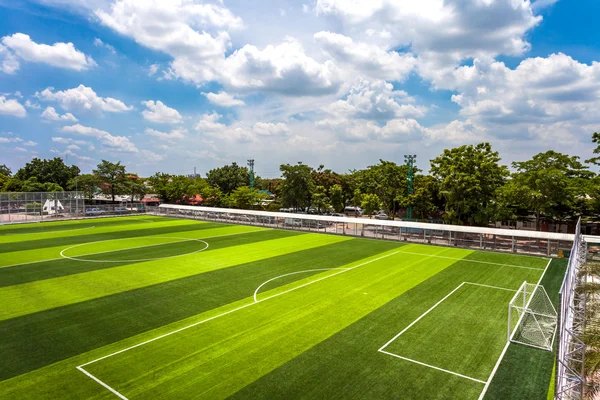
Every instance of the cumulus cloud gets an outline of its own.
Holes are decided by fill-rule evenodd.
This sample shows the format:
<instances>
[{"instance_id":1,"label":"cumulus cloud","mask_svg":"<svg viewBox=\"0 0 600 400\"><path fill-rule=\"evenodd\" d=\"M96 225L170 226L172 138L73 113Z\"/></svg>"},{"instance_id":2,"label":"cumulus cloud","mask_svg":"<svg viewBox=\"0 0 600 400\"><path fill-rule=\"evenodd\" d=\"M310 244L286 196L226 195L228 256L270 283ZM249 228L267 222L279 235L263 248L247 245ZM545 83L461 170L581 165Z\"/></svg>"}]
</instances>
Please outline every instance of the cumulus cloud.
<instances>
[{"instance_id":1,"label":"cumulus cloud","mask_svg":"<svg viewBox=\"0 0 600 400\"><path fill-rule=\"evenodd\" d=\"M20 143L24 140L18 137L0 137L0 143Z\"/></svg>"},{"instance_id":2,"label":"cumulus cloud","mask_svg":"<svg viewBox=\"0 0 600 400\"><path fill-rule=\"evenodd\" d=\"M290 130L285 123L272 123L258 122L253 125L252 130L256 134L264 136L273 136L286 135L290 134Z\"/></svg>"},{"instance_id":3,"label":"cumulus cloud","mask_svg":"<svg viewBox=\"0 0 600 400\"><path fill-rule=\"evenodd\" d=\"M223 91L218 92L220 93L201 93L212 103L223 107L227 107L240 106L245 105L244 101L240 100L229 94Z\"/></svg>"},{"instance_id":4,"label":"cumulus cloud","mask_svg":"<svg viewBox=\"0 0 600 400\"><path fill-rule=\"evenodd\" d=\"M79 124L62 127L61 131L65 133L69 133L96 138L105 146L113 151L132 152L138 152L138 150L134 144L125 136L112 136L109 132L95 128L83 126Z\"/></svg>"},{"instance_id":5,"label":"cumulus cloud","mask_svg":"<svg viewBox=\"0 0 600 400\"><path fill-rule=\"evenodd\" d=\"M148 76L152 76L155 75L159 68L159 65L157 64L152 64L148 69Z\"/></svg>"},{"instance_id":6,"label":"cumulus cloud","mask_svg":"<svg viewBox=\"0 0 600 400\"><path fill-rule=\"evenodd\" d=\"M2 39L2 44L12 51L13 56L25 61L45 63L57 67L79 71L87 70L97 65L92 58L77 50L72 43L67 43L57 42L52 45L40 44L33 41L30 36L22 33L16 33L11 36L4 36ZM13 68L18 68L18 64L13 63Z\"/></svg>"},{"instance_id":7,"label":"cumulus cloud","mask_svg":"<svg viewBox=\"0 0 600 400\"><path fill-rule=\"evenodd\" d=\"M236 51L224 61L221 79L225 85L238 90L257 90L270 91L290 95L318 95L336 92L341 84L341 78L338 70L334 63L330 61L320 63L305 54L303 47L298 41L291 38L278 45L268 45L263 50L251 45L246 45Z\"/></svg>"},{"instance_id":8,"label":"cumulus cloud","mask_svg":"<svg viewBox=\"0 0 600 400\"><path fill-rule=\"evenodd\" d=\"M340 119L353 118L358 118L378 120L388 120L401 117L421 117L425 115L426 107L409 104L414 101L405 91L394 90L392 84L381 80L372 81L368 80L359 80L357 84L351 87L344 99L341 99L323 108L324 111Z\"/></svg>"},{"instance_id":9,"label":"cumulus cloud","mask_svg":"<svg viewBox=\"0 0 600 400\"><path fill-rule=\"evenodd\" d=\"M142 111L142 115L146 120L157 123L176 124L182 122L183 118L177 110L169 107L160 101L147 100L149 101L143 101L142 104L146 106L147 110Z\"/></svg>"},{"instance_id":10,"label":"cumulus cloud","mask_svg":"<svg viewBox=\"0 0 600 400\"><path fill-rule=\"evenodd\" d=\"M66 113L63 115L58 114L54 108L54 107L49 106L42 112L41 117L44 119L48 121L63 121L78 122L77 118L73 116L74 115L70 113Z\"/></svg>"},{"instance_id":11,"label":"cumulus cloud","mask_svg":"<svg viewBox=\"0 0 600 400\"><path fill-rule=\"evenodd\" d=\"M117 113L132 110L134 107L128 106L121 101L110 97L101 97L97 95L95 91L91 88L80 84L78 87L62 91L54 91L54 87L49 87L41 92L36 92L35 96L41 100L46 101L53 101L58 102L61 107L68 111L73 111L90 112L98 114L105 112Z\"/></svg>"},{"instance_id":12,"label":"cumulus cloud","mask_svg":"<svg viewBox=\"0 0 600 400\"><path fill-rule=\"evenodd\" d=\"M417 64L416 58L411 54L392 51L386 51L376 45L359 42L355 42L352 38L336 33L326 31L322 31L315 34L314 38L329 55L341 63L350 68L355 69L363 75L371 76L377 79L392 80L401 81L407 78L409 74Z\"/></svg>"},{"instance_id":13,"label":"cumulus cloud","mask_svg":"<svg viewBox=\"0 0 600 400\"><path fill-rule=\"evenodd\" d=\"M259 137L277 137L290 135L291 131L285 123L262 122L262 121L257 122L252 125L240 122L235 123L231 125L226 125L220 122L222 115L215 112L211 114L204 114L196 126L196 130L205 134L208 136L218 138L222 140L226 140L246 143L254 141Z\"/></svg>"},{"instance_id":14,"label":"cumulus cloud","mask_svg":"<svg viewBox=\"0 0 600 400\"><path fill-rule=\"evenodd\" d=\"M20 64L17 58L8 48L1 44L0 45L0 58L1 62L0 69L3 72L7 74L13 74L20 69Z\"/></svg>"},{"instance_id":15,"label":"cumulus cloud","mask_svg":"<svg viewBox=\"0 0 600 400\"><path fill-rule=\"evenodd\" d=\"M426 129L413 119L393 119L388 121L382 125L370 120L353 119L349 120L337 119L324 119L316 122L317 127L331 131L335 133L337 137L345 141L356 142L372 141L372 140L395 143L405 143L422 139L426 133Z\"/></svg>"},{"instance_id":16,"label":"cumulus cloud","mask_svg":"<svg viewBox=\"0 0 600 400\"><path fill-rule=\"evenodd\" d=\"M4 96L0 96L0 115L7 115L14 116L20 118L25 117L27 113L25 108L18 101L14 99L8 99Z\"/></svg>"},{"instance_id":17,"label":"cumulus cloud","mask_svg":"<svg viewBox=\"0 0 600 400\"><path fill-rule=\"evenodd\" d=\"M160 140L167 140L180 139L184 138L188 131L184 129L175 129L168 133L149 128L144 129L144 134L158 138Z\"/></svg>"},{"instance_id":18,"label":"cumulus cloud","mask_svg":"<svg viewBox=\"0 0 600 400\"><path fill-rule=\"evenodd\" d=\"M206 131L211 132L221 130L225 128L225 125L219 122L218 122L223 116L219 114L215 112L210 114L206 114L202 115L198 123L196 124L195 129L198 131Z\"/></svg>"}]
</instances>

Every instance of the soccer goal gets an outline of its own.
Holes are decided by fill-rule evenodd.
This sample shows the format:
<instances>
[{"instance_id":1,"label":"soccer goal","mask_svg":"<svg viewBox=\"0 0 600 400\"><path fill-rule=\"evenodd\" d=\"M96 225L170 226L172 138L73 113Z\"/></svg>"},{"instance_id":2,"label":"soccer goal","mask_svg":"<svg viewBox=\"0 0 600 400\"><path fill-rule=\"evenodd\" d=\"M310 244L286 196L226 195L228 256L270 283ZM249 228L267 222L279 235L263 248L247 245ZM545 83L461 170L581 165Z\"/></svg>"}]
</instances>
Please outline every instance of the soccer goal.
<instances>
[{"instance_id":1,"label":"soccer goal","mask_svg":"<svg viewBox=\"0 0 600 400\"><path fill-rule=\"evenodd\" d=\"M552 351L557 322L557 312L543 286L524 282L512 299L509 304L508 315L508 341L546 350Z\"/></svg>"}]
</instances>

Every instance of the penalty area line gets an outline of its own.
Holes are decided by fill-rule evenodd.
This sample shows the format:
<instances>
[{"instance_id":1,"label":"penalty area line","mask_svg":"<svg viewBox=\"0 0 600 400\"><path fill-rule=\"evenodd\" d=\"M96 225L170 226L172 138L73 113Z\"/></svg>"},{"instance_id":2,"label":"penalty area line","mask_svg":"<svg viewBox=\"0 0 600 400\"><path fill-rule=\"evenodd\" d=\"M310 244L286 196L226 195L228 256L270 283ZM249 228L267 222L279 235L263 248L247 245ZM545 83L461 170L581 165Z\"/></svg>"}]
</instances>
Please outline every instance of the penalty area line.
<instances>
[{"instance_id":1,"label":"penalty area line","mask_svg":"<svg viewBox=\"0 0 600 400\"><path fill-rule=\"evenodd\" d=\"M83 367L122 353L147 344L202 324L235 312L263 302L268 300L291 292L318 282L352 270L360 267L389 257L398 254L400 251L396 251L342 270L338 272L306 283L272 295L254 302L248 303L233 309L205 319L164 334L129 347L112 353L88 362L75 367L89 377L121 398L126 400L128 399L85 370Z\"/></svg>"},{"instance_id":2,"label":"penalty area line","mask_svg":"<svg viewBox=\"0 0 600 400\"><path fill-rule=\"evenodd\" d=\"M484 381L468 376L448 370L428 364L421 362L408 358L383 350L379 350L379 352L401 359L427 367L443 372L473 381L483 384L486 384L486 381Z\"/></svg>"}]
</instances>

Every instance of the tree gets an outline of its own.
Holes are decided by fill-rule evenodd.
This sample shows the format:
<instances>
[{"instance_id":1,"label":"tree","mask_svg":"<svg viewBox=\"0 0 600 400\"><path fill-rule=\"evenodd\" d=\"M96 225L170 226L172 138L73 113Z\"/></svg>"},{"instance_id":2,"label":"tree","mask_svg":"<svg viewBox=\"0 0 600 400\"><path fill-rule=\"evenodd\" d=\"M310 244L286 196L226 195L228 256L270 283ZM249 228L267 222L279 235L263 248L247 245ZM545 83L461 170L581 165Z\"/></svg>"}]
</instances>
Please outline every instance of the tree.
<instances>
[{"instance_id":1,"label":"tree","mask_svg":"<svg viewBox=\"0 0 600 400\"><path fill-rule=\"evenodd\" d=\"M160 202L169 203L170 200L167 189L167 187L172 175L158 172L148 178L148 181L152 187L153 191L158 197L162 201Z\"/></svg>"},{"instance_id":2,"label":"tree","mask_svg":"<svg viewBox=\"0 0 600 400\"><path fill-rule=\"evenodd\" d=\"M69 180L79 175L81 170L76 166L67 166L61 158L58 157L50 160L35 158L26 164L23 168L19 169L15 175L15 177L22 181L25 181L33 177L41 184L49 183L55 183L62 187L67 187Z\"/></svg>"},{"instance_id":3,"label":"tree","mask_svg":"<svg viewBox=\"0 0 600 400\"><path fill-rule=\"evenodd\" d=\"M530 188L512 178L508 178L503 186L499 187L496 193L496 220L505 221L509 222L509 227L513 222L516 226L516 221L528 221L529 219L531 202L530 201L532 194Z\"/></svg>"},{"instance_id":4,"label":"tree","mask_svg":"<svg viewBox=\"0 0 600 400\"><path fill-rule=\"evenodd\" d=\"M93 170L93 174L97 176L102 184L101 189L104 194L110 194L112 200L114 203L116 195L124 193L124 184L126 177L125 166L119 162L115 163L106 160L102 160L97 166L97 169Z\"/></svg>"},{"instance_id":5,"label":"tree","mask_svg":"<svg viewBox=\"0 0 600 400\"><path fill-rule=\"evenodd\" d=\"M207 174L207 181L210 186L216 186L225 194L229 194L239 187L248 185L250 178L248 168L239 166L237 163L233 162L232 164L210 170Z\"/></svg>"},{"instance_id":6,"label":"tree","mask_svg":"<svg viewBox=\"0 0 600 400\"><path fill-rule=\"evenodd\" d=\"M306 165L300 163L297 165L284 164L279 167L282 172L283 181L280 187L281 202L286 207L291 207L295 209L308 209L311 204L311 197L315 187L312 174L312 168Z\"/></svg>"},{"instance_id":7,"label":"tree","mask_svg":"<svg viewBox=\"0 0 600 400\"><path fill-rule=\"evenodd\" d=\"M352 201L352 205L355 207L361 207L361 206L363 199L364 196L359 189L355 189L353 194Z\"/></svg>"},{"instance_id":8,"label":"tree","mask_svg":"<svg viewBox=\"0 0 600 400\"><path fill-rule=\"evenodd\" d=\"M506 166L499 165L500 158L498 152L494 152L489 143L481 143L475 146L468 145L446 150L438 157L431 161L431 175L439 181L440 191L446 202L446 211L445 218L451 223L469 223L483 226L488 225L494 214L493 209L494 197L497 190L503 183L509 171Z\"/></svg>"},{"instance_id":9,"label":"tree","mask_svg":"<svg viewBox=\"0 0 600 400\"><path fill-rule=\"evenodd\" d=\"M379 197L375 194L365 194L362 199L361 205L365 213L370 216L377 212L381 209L382 203Z\"/></svg>"},{"instance_id":10,"label":"tree","mask_svg":"<svg viewBox=\"0 0 600 400\"><path fill-rule=\"evenodd\" d=\"M82 174L77 177L70 180L67 186L68 190L78 190L83 192L85 197L89 200L93 200L95 194L97 193L100 180L97 175L91 174Z\"/></svg>"},{"instance_id":11,"label":"tree","mask_svg":"<svg viewBox=\"0 0 600 400\"><path fill-rule=\"evenodd\" d=\"M536 155L530 160L522 162L513 162L512 166L517 172L512 176L516 184L529 189L526 193L521 194L521 203L535 213L536 229L540 230L541 220L551 221L555 220L562 221L581 215L581 200L586 197L589 181L593 174L583 165L579 161L579 157L567 155L550 150Z\"/></svg>"},{"instance_id":12,"label":"tree","mask_svg":"<svg viewBox=\"0 0 600 400\"><path fill-rule=\"evenodd\" d=\"M594 154L600 154L600 133L596 132L595 131L592 135L592 142L596 144L596 148L593 151ZM585 161L587 163L591 163L596 165L600 165L600 156L597 156Z\"/></svg>"},{"instance_id":13,"label":"tree","mask_svg":"<svg viewBox=\"0 0 600 400\"><path fill-rule=\"evenodd\" d=\"M413 185L413 192L410 196L408 193L404 193L398 196L397 200L402 207L412 207L414 215L418 216L421 220L438 216L438 212L443 209L444 203L439 192L439 182L432 176L418 174L414 176Z\"/></svg>"},{"instance_id":14,"label":"tree","mask_svg":"<svg viewBox=\"0 0 600 400\"><path fill-rule=\"evenodd\" d=\"M3 190L7 192L18 192L22 191L23 182L19 179L13 176L8 179L4 185L4 186Z\"/></svg>"},{"instance_id":15,"label":"tree","mask_svg":"<svg viewBox=\"0 0 600 400\"><path fill-rule=\"evenodd\" d=\"M206 186L201 193L203 200L203 205L210 206L217 206L221 205L224 200L224 196L220 189L217 187L210 186Z\"/></svg>"},{"instance_id":16,"label":"tree","mask_svg":"<svg viewBox=\"0 0 600 400\"><path fill-rule=\"evenodd\" d=\"M0 192L5 191L4 186L5 188L6 183L11 179L7 176L2 174L0 174Z\"/></svg>"},{"instance_id":17,"label":"tree","mask_svg":"<svg viewBox=\"0 0 600 400\"><path fill-rule=\"evenodd\" d=\"M385 209L391 214L395 214L398 198L407 192L407 185L408 167L405 165L398 165L394 162L386 161L380 159L379 164L375 165L369 166L364 170L354 172L358 186L363 194L377 194L381 200Z\"/></svg>"},{"instance_id":18,"label":"tree","mask_svg":"<svg viewBox=\"0 0 600 400\"><path fill-rule=\"evenodd\" d=\"M316 186L315 190L312 196L312 205L316 208L318 213L328 211L331 207L330 199L327 195L326 188L323 186Z\"/></svg>"},{"instance_id":19,"label":"tree","mask_svg":"<svg viewBox=\"0 0 600 400\"><path fill-rule=\"evenodd\" d=\"M147 192L147 188L145 184L143 179L136 174L132 174L128 174L124 183L124 189L127 194L131 196L131 202L135 201L136 197L141 201L144 196L145 196Z\"/></svg>"},{"instance_id":20,"label":"tree","mask_svg":"<svg viewBox=\"0 0 600 400\"><path fill-rule=\"evenodd\" d=\"M2 175L6 177L10 177L12 174L12 172L10 168L3 164L1 165L0 166L0 175Z\"/></svg>"},{"instance_id":21,"label":"tree","mask_svg":"<svg viewBox=\"0 0 600 400\"><path fill-rule=\"evenodd\" d=\"M337 213L340 213L344 211L344 205L343 190L341 184L334 184L330 189L330 193L329 198L332 206Z\"/></svg>"},{"instance_id":22,"label":"tree","mask_svg":"<svg viewBox=\"0 0 600 400\"><path fill-rule=\"evenodd\" d=\"M229 198L230 204L234 207L242 209L248 209L257 203L260 197L258 192L256 189L252 190L247 186L242 186L237 188L230 194Z\"/></svg>"}]
</instances>

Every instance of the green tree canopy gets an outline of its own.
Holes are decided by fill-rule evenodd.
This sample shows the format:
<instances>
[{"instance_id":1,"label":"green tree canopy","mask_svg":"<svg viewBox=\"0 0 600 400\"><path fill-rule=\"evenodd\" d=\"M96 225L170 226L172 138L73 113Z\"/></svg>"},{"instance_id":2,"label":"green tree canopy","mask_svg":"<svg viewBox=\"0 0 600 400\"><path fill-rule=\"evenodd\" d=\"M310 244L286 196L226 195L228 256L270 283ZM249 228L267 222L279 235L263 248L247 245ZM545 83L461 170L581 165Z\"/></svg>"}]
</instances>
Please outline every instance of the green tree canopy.
<instances>
[{"instance_id":1,"label":"green tree canopy","mask_svg":"<svg viewBox=\"0 0 600 400\"><path fill-rule=\"evenodd\" d=\"M379 164L368 166L365 170L355 171L355 176L358 187L362 193L369 194L376 194L382 202L382 206L391 214L395 214L398 197L407 193L407 185L408 167L405 165L398 165L394 162L379 160Z\"/></svg>"},{"instance_id":2,"label":"green tree canopy","mask_svg":"<svg viewBox=\"0 0 600 400\"><path fill-rule=\"evenodd\" d=\"M330 199L328 197L326 188L320 185L315 187L314 193L312 195L312 206L316 208L318 213L327 212L331 207Z\"/></svg>"},{"instance_id":3,"label":"green tree canopy","mask_svg":"<svg viewBox=\"0 0 600 400\"><path fill-rule=\"evenodd\" d=\"M381 209L382 203L378 195L374 194L365 194L362 199L361 205L364 211L364 213L370 216L377 212Z\"/></svg>"},{"instance_id":4,"label":"green tree canopy","mask_svg":"<svg viewBox=\"0 0 600 400\"><path fill-rule=\"evenodd\" d=\"M115 163L106 160L102 160L93 171L93 174L97 176L101 184L100 188L104 194L109 194L113 202L115 201L115 196L122 194L125 192L124 184L126 180L126 167L119 162Z\"/></svg>"},{"instance_id":5,"label":"green tree canopy","mask_svg":"<svg viewBox=\"0 0 600 400\"><path fill-rule=\"evenodd\" d=\"M330 189L330 193L329 198L332 206L336 212L340 213L344 211L345 205L344 206L343 189L340 184L334 184Z\"/></svg>"},{"instance_id":6,"label":"green tree canopy","mask_svg":"<svg viewBox=\"0 0 600 400\"><path fill-rule=\"evenodd\" d=\"M89 200L93 200L94 196L98 190L98 187L101 182L100 178L93 174L82 174L75 178L72 178L68 183L67 188L70 190L78 190L83 192L85 197Z\"/></svg>"},{"instance_id":7,"label":"green tree canopy","mask_svg":"<svg viewBox=\"0 0 600 400\"><path fill-rule=\"evenodd\" d=\"M229 197L229 201L232 206L236 208L243 209L248 209L252 206L256 204L261 198L261 197L257 189L252 190L247 186L240 186L231 193Z\"/></svg>"},{"instance_id":8,"label":"green tree canopy","mask_svg":"<svg viewBox=\"0 0 600 400\"><path fill-rule=\"evenodd\" d=\"M312 167L300 163L296 165L285 164L280 166L283 178L283 182L280 186L281 203L286 207L291 207L295 209L301 209L305 210L309 208L311 204L311 197L315 186L312 174Z\"/></svg>"},{"instance_id":9,"label":"green tree canopy","mask_svg":"<svg viewBox=\"0 0 600 400\"><path fill-rule=\"evenodd\" d=\"M520 205L535 213L537 230L540 230L540 223L542 219L549 221L562 221L578 216L582 211L578 208L582 205L578 200L584 199L587 195L588 184L593 174L579 161L579 157L567 155L550 150L536 155L530 160L521 162L513 162L512 166L516 169L516 173L512 175L515 185L521 186Z\"/></svg>"},{"instance_id":10,"label":"green tree canopy","mask_svg":"<svg viewBox=\"0 0 600 400\"><path fill-rule=\"evenodd\" d=\"M0 166L0 175L2 175L6 177L10 177L12 174L12 172L10 168L3 164L1 165Z\"/></svg>"},{"instance_id":11,"label":"green tree canopy","mask_svg":"<svg viewBox=\"0 0 600 400\"><path fill-rule=\"evenodd\" d=\"M248 168L240 166L234 162L230 165L226 165L222 167L213 169L208 172L206 179L209 185L217 187L225 194L229 194L239 187L249 185L249 180L250 178ZM259 178L255 177L255 181L259 180Z\"/></svg>"},{"instance_id":12,"label":"green tree canopy","mask_svg":"<svg viewBox=\"0 0 600 400\"><path fill-rule=\"evenodd\" d=\"M444 196L446 203L446 219L453 223L468 223L486 226L495 215L493 209L496 191L503 184L508 172L507 167L499 164L500 158L498 152L493 151L490 143L481 143L475 146L466 145L451 149L447 149L438 157L431 161L431 175L438 180L440 187L440 193Z\"/></svg>"},{"instance_id":13,"label":"green tree canopy","mask_svg":"<svg viewBox=\"0 0 600 400\"><path fill-rule=\"evenodd\" d=\"M49 183L55 183L62 187L67 187L69 180L79 175L81 170L76 166L67 166L61 158L57 157L52 159L44 159L34 158L23 167L16 172L15 177L22 181L26 181L31 178L36 178L37 182L42 184Z\"/></svg>"}]
</instances>

